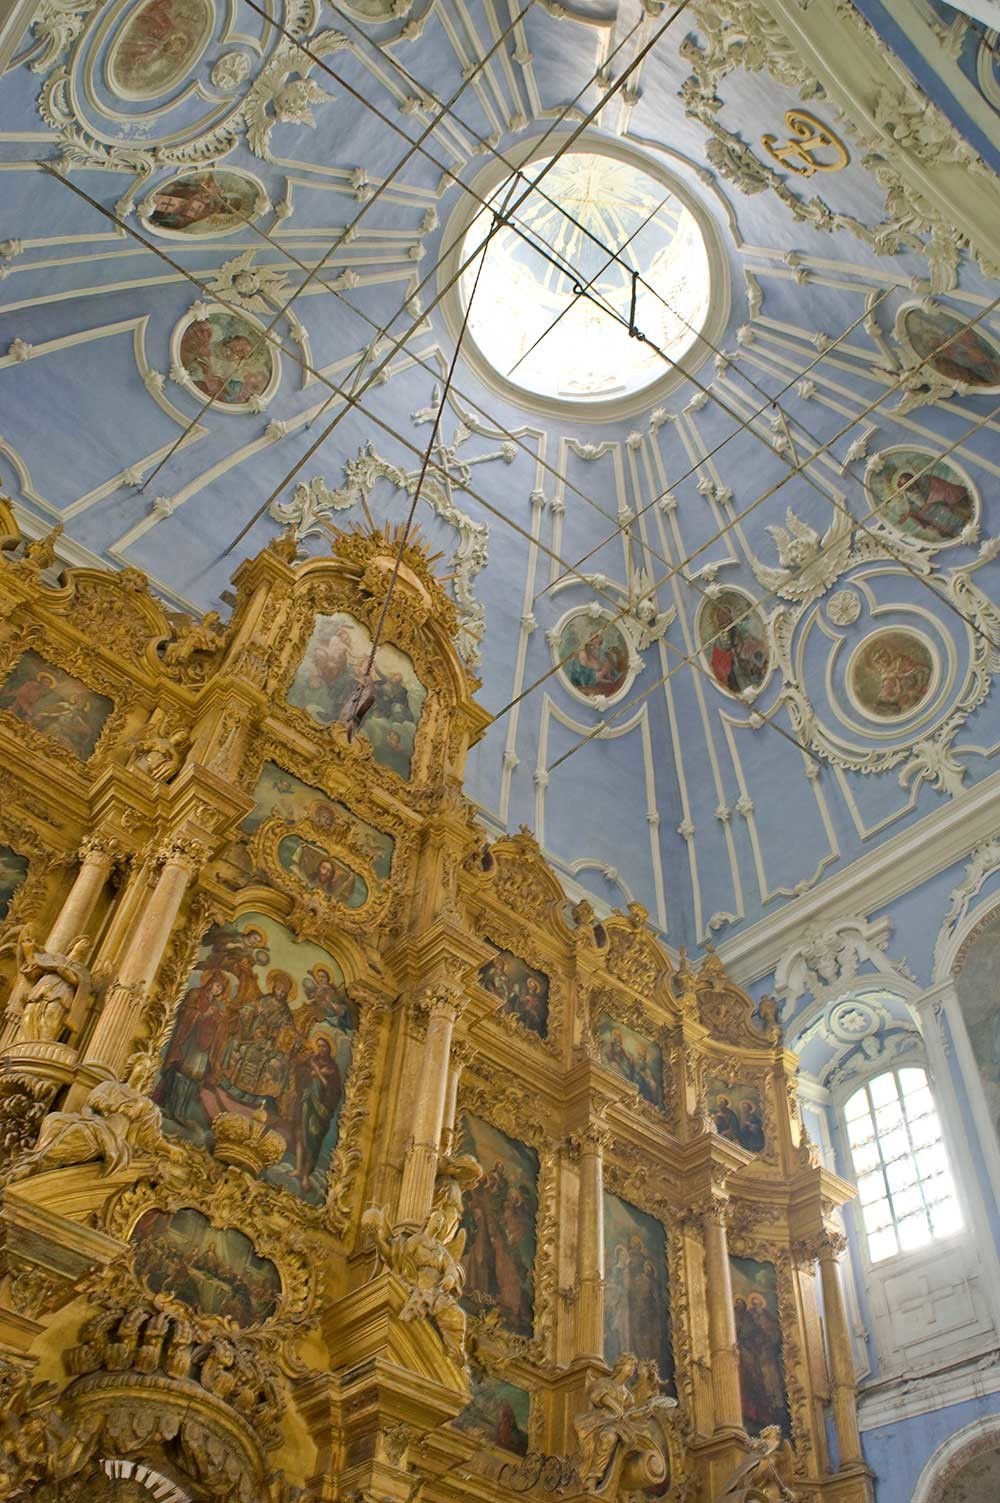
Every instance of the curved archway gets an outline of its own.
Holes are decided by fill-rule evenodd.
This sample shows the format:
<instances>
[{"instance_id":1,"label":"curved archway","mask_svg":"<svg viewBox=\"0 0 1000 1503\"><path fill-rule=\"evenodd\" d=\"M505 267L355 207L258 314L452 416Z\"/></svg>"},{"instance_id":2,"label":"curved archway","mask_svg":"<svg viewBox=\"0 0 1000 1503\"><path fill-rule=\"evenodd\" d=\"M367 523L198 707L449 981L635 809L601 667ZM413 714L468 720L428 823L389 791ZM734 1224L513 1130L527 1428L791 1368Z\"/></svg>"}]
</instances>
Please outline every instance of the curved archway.
<instances>
[{"instance_id":1,"label":"curved archway","mask_svg":"<svg viewBox=\"0 0 1000 1503\"><path fill-rule=\"evenodd\" d=\"M973 1422L949 1437L936 1449L922 1469L911 1503L963 1503L967 1499L996 1496L1000 1490L1000 1413ZM978 1491L968 1492L965 1484L974 1484ZM989 1486L991 1482L995 1484L992 1492ZM986 1490L981 1489L985 1478Z\"/></svg>"}]
</instances>

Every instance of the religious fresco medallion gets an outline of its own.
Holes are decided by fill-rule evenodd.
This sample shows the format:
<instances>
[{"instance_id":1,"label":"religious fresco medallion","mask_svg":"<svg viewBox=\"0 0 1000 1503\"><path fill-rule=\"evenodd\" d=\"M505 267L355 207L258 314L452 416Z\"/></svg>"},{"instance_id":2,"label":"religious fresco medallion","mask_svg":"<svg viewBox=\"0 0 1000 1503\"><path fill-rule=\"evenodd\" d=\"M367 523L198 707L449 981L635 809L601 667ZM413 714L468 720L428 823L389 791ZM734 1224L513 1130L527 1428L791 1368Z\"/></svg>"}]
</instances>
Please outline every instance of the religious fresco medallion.
<instances>
[{"instance_id":1,"label":"religious fresco medallion","mask_svg":"<svg viewBox=\"0 0 1000 1503\"><path fill-rule=\"evenodd\" d=\"M366 669L372 641L366 628L348 613L341 612L331 616L317 616L314 629L288 694L289 703L302 708L315 720L324 725L342 720L349 702ZM361 732L371 744L374 760L407 780L411 776L413 751L426 691L416 674L411 660L394 646L380 645L375 656L373 671L374 705L362 724Z\"/></svg>"},{"instance_id":2,"label":"religious fresco medallion","mask_svg":"<svg viewBox=\"0 0 1000 1503\"><path fill-rule=\"evenodd\" d=\"M663 1109L663 1057L660 1048L617 1019L605 1013L597 1019L597 1041L599 1057L603 1063L618 1073L623 1079L636 1086L642 1098L655 1107Z\"/></svg>"},{"instance_id":3,"label":"religious fresco medallion","mask_svg":"<svg viewBox=\"0 0 1000 1503\"><path fill-rule=\"evenodd\" d=\"M477 1316L496 1308L503 1326L517 1335L532 1337L534 1326L534 1272L538 1199L538 1156L533 1148L508 1136L483 1120L466 1115L461 1122L459 1152L472 1154L484 1169L483 1178L464 1195L463 1225L467 1245L461 1262L466 1276L462 1305Z\"/></svg>"},{"instance_id":4,"label":"religious fresco medallion","mask_svg":"<svg viewBox=\"0 0 1000 1503\"><path fill-rule=\"evenodd\" d=\"M867 636L855 649L848 664L847 681L852 697L865 714L877 720L895 720L911 715L930 696L936 677L935 657L930 642L922 635L908 629L888 628Z\"/></svg>"},{"instance_id":5,"label":"religious fresco medallion","mask_svg":"<svg viewBox=\"0 0 1000 1503\"><path fill-rule=\"evenodd\" d=\"M632 1353L641 1360L655 1360L667 1392L674 1394L674 1368L665 1237L663 1223L609 1192L603 1192L605 1269L604 1327L604 1358L610 1364L623 1353Z\"/></svg>"},{"instance_id":6,"label":"religious fresco medallion","mask_svg":"<svg viewBox=\"0 0 1000 1503\"><path fill-rule=\"evenodd\" d=\"M88 759L95 748L105 721L113 708L111 699L90 690L79 680L55 666L30 649L23 654L0 688L0 709L52 738L82 760Z\"/></svg>"},{"instance_id":7,"label":"religious fresco medallion","mask_svg":"<svg viewBox=\"0 0 1000 1503\"><path fill-rule=\"evenodd\" d=\"M189 239L230 235L265 211L268 201L262 183L244 173L216 168L182 173L171 178L154 189L144 203L140 217L142 224L159 235Z\"/></svg>"},{"instance_id":8,"label":"religious fresco medallion","mask_svg":"<svg viewBox=\"0 0 1000 1503\"><path fill-rule=\"evenodd\" d=\"M276 348L265 338L263 327L248 314L237 313L213 304L206 312L187 315L176 328L172 340L173 364L182 381L201 396L210 397L220 409L233 413L259 410L271 399L280 379L280 359Z\"/></svg>"},{"instance_id":9,"label":"religious fresco medallion","mask_svg":"<svg viewBox=\"0 0 1000 1503\"><path fill-rule=\"evenodd\" d=\"M452 1422L456 1428L476 1436L479 1440L523 1456L527 1453L530 1407L530 1395L528 1391L503 1379L495 1377L472 1364L469 1370L470 1401Z\"/></svg>"},{"instance_id":10,"label":"religious fresco medallion","mask_svg":"<svg viewBox=\"0 0 1000 1503\"><path fill-rule=\"evenodd\" d=\"M29 860L8 846L0 844L0 921L7 915L12 897L26 875Z\"/></svg>"},{"instance_id":11,"label":"religious fresco medallion","mask_svg":"<svg viewBox=\"0 0 1000 1503\"><path fill-rule=\"evenodd\" d=\"M266 1321L276 1310L281 1293L281 1278L273 1261L257 1255L249 1238L236 1228L215 1228L199 1210L188 1207L172 1212L153 1208L140 1217L130 1236L135 1272L152 1293L171 1296L200 1314L231 1320L241 1329Z\"/></svg>"},{"instance_id":12,"label":"religious fresco medallion","mask_svg":"<svg viewBox=\"0 0 1000 1503\"><path fill-rule=\"evenodd\" d=\"M965 529L978 518L978 497L970 481L950 458L939 458L929 449L901 446L879 452L869 467L866 476L866 487L872 507L878 519L908 541L943 546L956 542Z\"/></svg>"},{"instance_id":13,"label":"religious fresco medallion","mask_svg":"<svg viewBox=\"0 0 1000 1503\"><path fill-rule=\"evenodd\" d=\"M210 928L203 939L187 991L179 1006L152 1093L163 1114L165 1131L211 1149L213 1118L224 1112L259 1119L259 1113L286 1144L281 1160L265 1170L262 1177L313 1204L323 1203L330 1158L338 1140L340 1114L357 1025L355 1008L345 993L340 965L314 943L296 940L286 928L265 914L251 913Z\"/></svg>"},{"instance_id":14,"label":"religious fresco medallion","mask_svg":"<svg viewBox=\"0 0 1000 1503\"><path fill-rule=\"evenodd\" d=\"M716 1133L753 1153L762 1152L766 1145L763 1112L763 1100L760 1088L754 1085L727 1082L715 1077L706 1077L707 1105Z\"/></svg>"},{"instance_id":15,"label":"religious fresco medallion","mask_svg":"<svg viewBox=\"0 0 1000 1503\"><path fill-rule=\"evenodd\" d=\"M631 683L635 673L634 656L626 635L606 611L595 614L585 607L569 613L557 627L553 649L556 662L560 664L559 675L572 693L588 701L610 702L624 693Z\"/></svg>"},{"instance_id":16,"label":"religious fresco medallion","mask_svg":"<svg viewBox=\"0 0 1000 1503\"><path fill-rule=\"evenodd\" d=\"M918 304L901 309L897 325L898 331L915 355L939 376L948 381L964 385L978 392L1000 392L1000 348L986 333L983 322L969 324L977 309L962 318L937 305Z\"/></svg>"},{"instance_id":17,"label":"religious fresco medallion","mask_svg":"<svg viewBox=\"0 0 1000 1503\"><path fill-rule=\"evenodd\" d=\"M368 883L345 863L328 852L296 835L291 835L279 841L277 858L284 869L299 878L306 887L320 895L349 908L361 908L369 897Z\"/></svg>"},{"instance_id":18,"label":"religious fresco medallion","mask_svg":"<svg viewBox=\"0 0 1000 1503\"><path fill-rule=\"evenodd\" d=\"M187 75L205 50L214 30L215 8L211 0L145 0L127 13L109 49L106 68L108 85L124 100L145 101L160 97Z\"/></svg>"},{"instance_id":19,"label":"religious fresco medallion","mask_svg":"<svg viewBox=\"0 0 1000 1503\"><path fill-rule=\"evenodd\" d=\"M786 1390L781 1331L777 1295L777 1272L773 1263L730 1256L730 1263L739 1364L739 1374L744 1426L751 1435L757 1436L769 1425L777 1426L785 1438L791 1439L791 1425Z\"/></svg>"},{"instance_id":20,"label":"religious fresco medallion","mask_svg":"<svg viewBox=\"0 0 1000 1503\"><path fill-rule=\"evenodd\" d=\"M760 690L771 666L767 627L760 611L742 590L725 588L705 599L699 610L697 620L697 636L706 664L719 687L735 695L743 695Z\"/></svg>"},{"instance_id":21,"label":"religious fresco medallion","mask_svg":"<svg viewBox=\"0 0 1000 1503\"><path fill-rule=\"evenodd\" d=\"M502 949L480 969L478 977L480 985L504 1004L498 1011L513 1015L527 1028L543 1038L547 1036L549 978L545 973L532 967L508 950Z\"/></svg>"}]
</instances>

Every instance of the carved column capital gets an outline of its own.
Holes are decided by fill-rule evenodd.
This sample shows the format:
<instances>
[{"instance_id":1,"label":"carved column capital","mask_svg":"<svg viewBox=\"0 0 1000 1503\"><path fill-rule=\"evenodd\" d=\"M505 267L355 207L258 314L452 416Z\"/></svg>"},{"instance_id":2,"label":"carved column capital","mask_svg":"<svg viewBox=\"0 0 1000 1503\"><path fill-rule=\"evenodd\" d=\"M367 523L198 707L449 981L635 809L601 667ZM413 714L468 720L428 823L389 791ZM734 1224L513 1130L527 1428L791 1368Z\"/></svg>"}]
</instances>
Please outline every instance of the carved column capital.
<instances>
[{"instance_id":1,"label":"carved column capital","mask_svg":"<svg viewBox=\"0 0 1000 1503\"><path fill-rule=\"evenodd\" d=\"M109 832L96 830L84 837L79 847L78 856L81 865L97 866L106 864L109 869L114 866L124 864L129 858L130 854L117 838Z\"/></svg>"},{"instance_id":2,"label":"carved column capital","mask_svg":"<svg viewBox=\"0 0 1000 1503\"><path fill-rule=\"evenodd\" d=\"M588 1153L601 1154L614 1142L614 1133L607 1124L597 1121L591 1121L567 1136L566 1143L567 1153L575 1160Z\"/></svg>"},{"instance_id":3,"label":"carved column capital","mask_svg":"<svg viewBox=\"0 0 1000 1503\"><path fill-rule=\"evenodd\" d=\"M826 1259L837 1259L847 1250L847 1237L836 1227L826 1227L821 1231L793 1243L791 1251L796 1261L802 1264L809 1264Z\"/></svg>"}]
</instances>

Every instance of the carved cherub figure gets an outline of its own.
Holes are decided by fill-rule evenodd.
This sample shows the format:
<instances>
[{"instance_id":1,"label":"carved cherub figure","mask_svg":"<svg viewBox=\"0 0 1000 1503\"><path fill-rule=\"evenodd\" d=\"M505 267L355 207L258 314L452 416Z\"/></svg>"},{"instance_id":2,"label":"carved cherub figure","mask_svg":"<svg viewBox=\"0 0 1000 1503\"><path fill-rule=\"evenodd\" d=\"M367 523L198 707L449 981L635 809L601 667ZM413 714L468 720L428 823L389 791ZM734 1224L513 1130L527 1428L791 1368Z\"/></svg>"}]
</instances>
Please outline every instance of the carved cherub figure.
<instances>
[{"instance_id":1,"label":"carved cherub figure","mask_svg":"<svg viewBox=\"0 0 1000 1503\"><path fill-rule=\"evenodd\" d=\"M104 1081L94 1088L80 1112L54 1112L45 1117L35 1147L15 1161L7 1178L13 1182L39 1171L103 1160L107 1174L128 1168L137 1155L176 1156L180 1151L161 1136L161 1112L153 1102L128 1086L116 1081Z\"/></svg>"},{"instance_id":2,"label":"carved cherub figure","mask_svg":"<svg viewBox=\"0 0 1000 1503\"><path fill-rule=\"evenodd\" d=\"M790 1448L781 1445L781 1433L779 1427L771 1425L764 1428L758 1438L750 1442L750 1452L738 1465L727 1480L718 1496L718 1503L799 1503L801 1495L789 1487L781 1474L788 1471Z\"/></svg>"},{"instance_id":3,"label":"carved cherub figure","mask_svg":"<svg viewBox=\"0 0 1000 1503\"><path fill-rule=\"evenodd\" d=\"M197 655L215 653L223 644L225 633L220 614L215 610L207 612L199 622L182 613L173 613L170 618L174 636L163 646L162 659L166 666L172 668L189 668Z\"/></svg>"},{"instance_id":4,"label":"carved cherub figure","mask_svg":"<svg viewBox=\"0 0 1000 1503\"><path fill-rule=\"evenodd\" d=\"M373 1230L380 1259L400 1280L408 1290L408 1297L398 1317L404 1322L427 1318L435 1325L450 1356L461 1366L465 1363L466 1315L458 1304L464 1285L464 1272L444 1240L451 1226L449 1214L440 1210L431 1210L422 1228L392 1231L384 1207L369 1207L362 1216L362 1226Z\"/></svg>"},{"instance_id":5,"label":"carved cherub figure","mask_svg":"<svg viewBox=\"0 0 1000 1503\"><path fill-rule=\"evenodd\" d=\"M58 1041L67 1029L73 1036L83 1024L91 992L91 974L86 964L92 941L86 936L77 936L64 954L40 949L29 926L24 926L17 939L17 969L30 988L20 1014L16 1041Z\"/></svg>"},{"instance_id":6,"label":"carved cherub figure","mask_svg":"<svg viewBox=\"0 0 1000 1503\"><path fill-rule=\"evenodd\" d=\"M167 733L162 710L158 709L150 718L143 732L132 744L126 764L129 768L144 773L157 782L165 782L174 776L181 764L182 750L188 738L186 731L180 728Z\"/></svg>"},{"instance_id":7,"label":"carved cherub figure","mask_svg":"<svg viewBox=\"0 0 1000 1503\"><path fill-rule=\"evenodd\" d=\"M640 1362L633 1354L624 1353L617 1358L608 1376L591 1375L586 1388L591 1409L573 1420L580 1450L579 1475L586 1491L603 1498L616 1499L623 1494L663 1489L670 1477L669 1446L665 1429L668 1411L676 1409L676 1401L661 1394L658 1370L655 1361Z\"/></svg>"}]
</instances>

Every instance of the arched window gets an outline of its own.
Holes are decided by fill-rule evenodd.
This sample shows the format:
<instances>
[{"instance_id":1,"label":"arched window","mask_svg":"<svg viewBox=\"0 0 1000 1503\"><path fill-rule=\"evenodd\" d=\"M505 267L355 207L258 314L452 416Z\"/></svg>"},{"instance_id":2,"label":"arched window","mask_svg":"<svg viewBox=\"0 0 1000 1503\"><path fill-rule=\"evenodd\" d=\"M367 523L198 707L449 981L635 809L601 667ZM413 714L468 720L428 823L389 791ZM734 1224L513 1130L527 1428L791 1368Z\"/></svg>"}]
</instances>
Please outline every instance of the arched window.
<instances>
[{"instance_id":1,"label":"arched window","mask_svg":"<svg viewBox=\"0 0 1000 1503\"><path fill-rule=\"evenodd\" d=\"M925 1070L911 1066L880 1073L851 1095L844 1108L848 1142L859 1194L859 1216L865 1232L870 1262L878 1262L897 1253L913 1251L940 1237L950 1237L962 1229L963 1220L936 1110Z\"/></svg>"}]
</instances>

